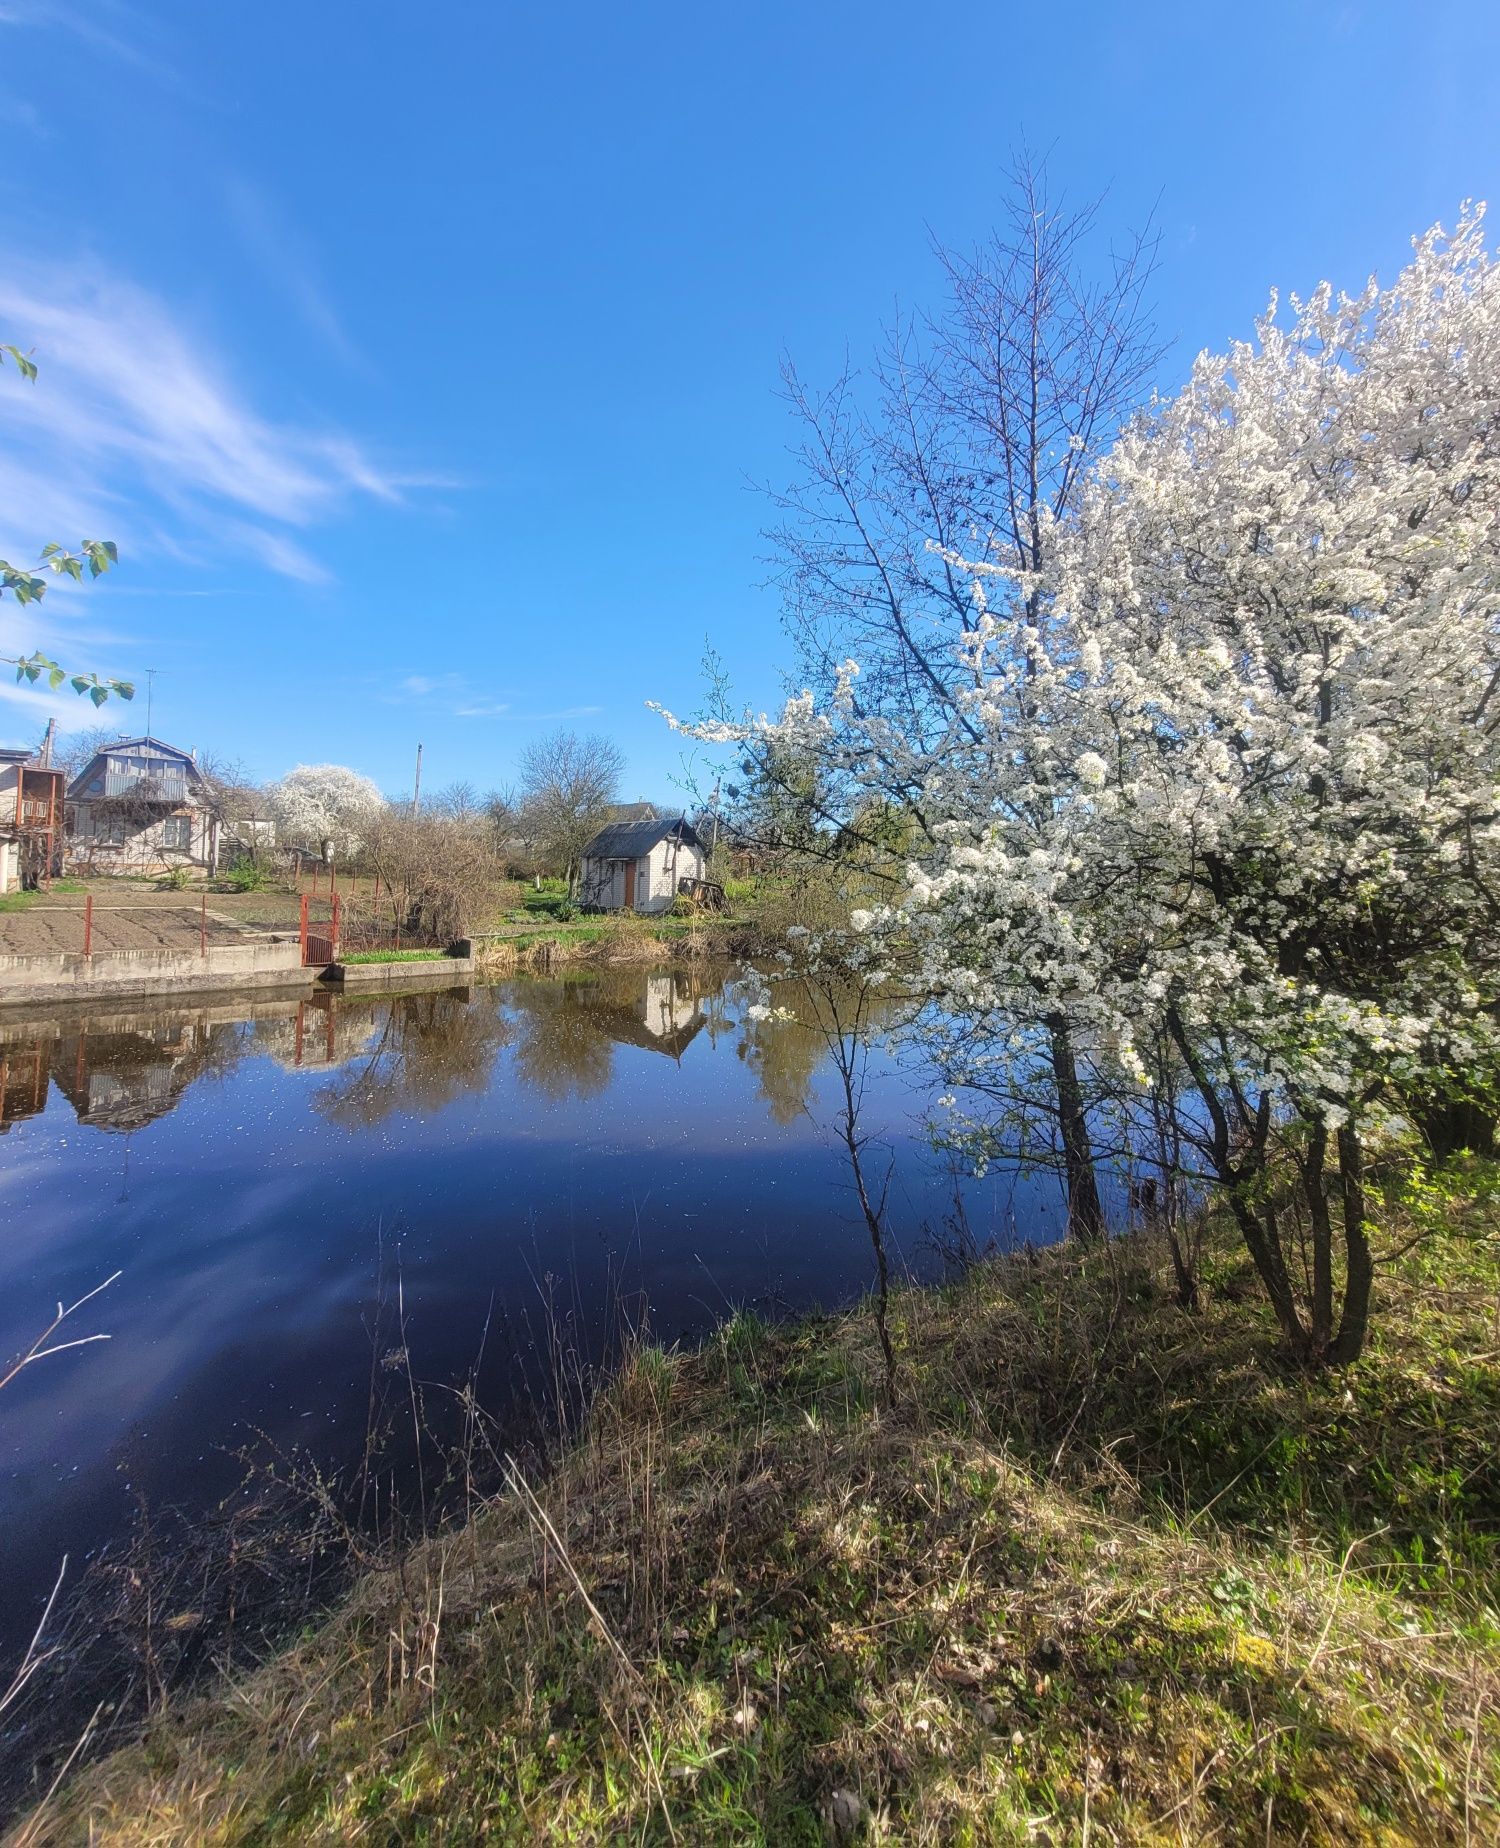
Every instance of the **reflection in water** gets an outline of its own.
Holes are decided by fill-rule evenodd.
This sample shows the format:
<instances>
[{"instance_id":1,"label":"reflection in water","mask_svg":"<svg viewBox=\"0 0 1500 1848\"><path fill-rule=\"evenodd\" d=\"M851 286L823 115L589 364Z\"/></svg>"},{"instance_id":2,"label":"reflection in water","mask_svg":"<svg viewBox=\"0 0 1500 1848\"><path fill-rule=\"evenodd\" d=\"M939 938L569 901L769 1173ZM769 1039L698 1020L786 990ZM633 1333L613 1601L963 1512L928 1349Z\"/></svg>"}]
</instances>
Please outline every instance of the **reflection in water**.
<instances>
[{"instance_id":1,"label":"reflection in water","mask_svg":"<svg viewBox=\"0 0 1500 1848\"><path fill-rule=\"evenodd\" d=\"M463 987L396 997L344 997L331 992L258 1006L251 1018L223 1018L224 1007L149 1013L92 1011L86 1026L0 1019L0 1130L45 1108L49 1078L88 1128L123 1131L138 1129L171 1111L201 1078L226 1075L242 1060L262 1054L293 1070L334 1069L336 1077L313 1095L318 1108L336 1123L372 1125L393 1114L439 1112L465 1093L484 1090L500 1050L514 1044L517 1070L528 1085L552 1100L600 1096L610 1085L616 1044L657 1052L677 1062L704 1028L725 1027L724 973L632 968L517 980L489 987ZM777 1122L790 1122L803 1107L822 1042L795 1022L746 1024L740 1054L756 1070Z\"/></svg>"},{"instance_id":2,"label":"reflection in water","mask_svg":"<svg viewBox=\"0 0 1500 1848\"><path fill-rule=\"evenodd\" d=\"M0 1518L9 1569L26 1590L0 1618L6 1636L32 1622L62 1552L78 1554L119 1531L133 1497L208 1506L228 1488L224 1455L251 1427L336 1465L360 1453L371 1374L370 1314L381 1264L399 1267L414 1365L425 1380L456 1381L483 1359L480 1394L500 1414L519 1382L546 1387L545 1341L527 1325L558 1304L585 1359L605 1353L620 1300L645 1299L658 1337L693 1339L739 1303L792 1310L846 1301L870 1286L870 1247L834 1137L836 1087L818 1029L785 1019L751 1020L732 970L615 968L398 997L225 1000L155 1012L131 1003L69 1015L0 1016L0 1351L24 1347L59 1298L72 1301L118 1269L95 1325L112 1339L29 1370L8 1389L0 1431ZM920 1133L921 1098L891 1059L874 1055L862 1126L891 1156L890 1242L901 1263L923 1269L922 1231L950 1210L951 1182ZM996 1180L968 1187L967 1203L977 1240L1050 1236L1061 1216L1049 1186Z\"/></svg>"}]
</instances>

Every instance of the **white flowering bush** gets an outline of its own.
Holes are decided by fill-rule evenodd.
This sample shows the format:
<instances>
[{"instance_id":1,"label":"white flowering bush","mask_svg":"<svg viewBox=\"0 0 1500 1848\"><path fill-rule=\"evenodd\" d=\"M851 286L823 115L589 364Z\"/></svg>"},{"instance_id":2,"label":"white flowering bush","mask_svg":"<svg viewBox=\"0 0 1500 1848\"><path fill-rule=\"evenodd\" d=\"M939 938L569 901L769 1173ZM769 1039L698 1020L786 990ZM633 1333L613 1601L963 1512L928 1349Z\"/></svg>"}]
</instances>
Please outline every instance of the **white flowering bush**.
<instances>
[{"instance_id":1,"label":"white flowering bush","mask_svg":"<svg viewBox=\"0 0 1500 1848\"><path fill-rule=\"evenodd\" d=\"M1496 1065L1500 930L1500 283L1477 210L1466 210L1452 236L1431 232L1391 288L1273 303L1250 341L1198 360L1184 389L1127 430L1086 482L1076 510L1050 525L1037 574L1006 554L950 562L973 578L974 619L960 649L965 681L947 737L920 753L881 720L859 721L850 662L827 716L800 700L767 729L838 751L845 776L897 763L935 843L911 867L902 899L858 921L960 1017L1061 1021L1129 1096L1169 1049L1185 1078L1185 1132L1230 1202L1290 1346L1307 1360L1351 1359L1363 1346L1374 1262L1364 1227L1365 1142L1381 1119L1446 1085L1481 1080Z\"/></svg>"},{"instance_id":2,"label":"white flowering bush","mask_svg":"<svg viewBox=\"0 0 1500 1848\"><path fill-rule=\"evenodd\" d=\"M343 765L298 765L267 792L282 841L313 849L327 856L332 851L344 858L358 852L365 835L385 804L379 790L370 779Z\"/></svg>"}]
</instances>

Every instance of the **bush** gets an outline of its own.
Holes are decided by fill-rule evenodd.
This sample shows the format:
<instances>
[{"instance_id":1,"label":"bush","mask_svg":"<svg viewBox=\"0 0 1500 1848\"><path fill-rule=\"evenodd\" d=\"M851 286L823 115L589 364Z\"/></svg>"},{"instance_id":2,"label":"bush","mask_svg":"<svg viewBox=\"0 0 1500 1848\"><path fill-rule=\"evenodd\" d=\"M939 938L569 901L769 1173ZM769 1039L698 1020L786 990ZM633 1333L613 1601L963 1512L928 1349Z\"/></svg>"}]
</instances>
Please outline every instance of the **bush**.
<instances>
[{"instance_id":1,"label":"bush","mask_svg":"<svg viewBox=\"0 0 1500 1848\"><path fill-rule=\"evenodd\" d=\"M172 866L158 880L159 889L170 891L181 891L187 889L191 882L188 868L181 866Z\"/></svg>"},{"instance_id":2,"label":"bush","mask_svg":"<svg viewBox=\"0 0 1500 1848\"><path fill-rule=\"evenodd\" d=\"M263 890L268 882L265 870L252 861L243 861L228 870L224 877L224 883L232 891L245 893Z\"/></svg>"}]
</instances>

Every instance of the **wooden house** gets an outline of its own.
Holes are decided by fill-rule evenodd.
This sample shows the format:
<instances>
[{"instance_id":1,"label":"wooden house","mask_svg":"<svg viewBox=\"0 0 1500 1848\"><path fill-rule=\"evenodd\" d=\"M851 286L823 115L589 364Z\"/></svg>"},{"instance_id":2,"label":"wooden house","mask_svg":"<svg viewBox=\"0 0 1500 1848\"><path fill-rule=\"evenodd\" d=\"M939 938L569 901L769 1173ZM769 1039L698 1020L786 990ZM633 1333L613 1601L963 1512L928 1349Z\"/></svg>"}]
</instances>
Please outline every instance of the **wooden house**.
<instances>
[{"instance_id":1,"label":"wooden house","mask_svg":"<svg viewBox=\"0 0 1500 1848\"><path fill-rule=\"evenodd\" d=\"M703 880L707 854L696 831L684 816L612 823L600 830L583 850L578 890L579 900L586 908L605 911L625 910L658 914L671 908L683 879Z\"/></svg>"},{"instance_id":2,"label":"wooden house","mask_svg":"<svg viewBox=\"0 0 1500 1848\"><path fill-rule=\"evenodd\" d=\"M0 893L39 887L56 871L63 820L63 773L44 765L30 749L0 749Z\"/></svg>"},{"instance_id":3,"label":"wooden house","mask_svg":"<svg viewBox=\"0 0 1500 1848\"><path fill-rule=\"evenodd\" d=\"M141 876L158 875L179 867L213 873L220 862L221 822L212 788L198 769L194 755L150 737L122 738L98 750L67 788L65 862L69 870Z\"/></svg>"}]
</instances>

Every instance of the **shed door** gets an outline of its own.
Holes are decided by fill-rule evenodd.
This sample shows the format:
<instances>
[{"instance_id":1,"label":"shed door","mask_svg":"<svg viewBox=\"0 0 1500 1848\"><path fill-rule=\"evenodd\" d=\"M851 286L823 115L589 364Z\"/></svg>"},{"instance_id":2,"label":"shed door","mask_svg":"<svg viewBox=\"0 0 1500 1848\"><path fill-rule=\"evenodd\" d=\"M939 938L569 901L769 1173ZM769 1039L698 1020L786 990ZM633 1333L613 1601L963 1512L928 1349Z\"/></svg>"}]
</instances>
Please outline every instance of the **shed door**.
<instances>
[{"instance_id":1,"label":"shed door","mask_svg":"<svg viewBox=\"0 0 1500 1848\"><path fill-rule=\"evenodd\" d=\"M633 910L635 903L636 875L636 863L633 859L624 862L624 908Z\"/></svg>"}]
</instances>

